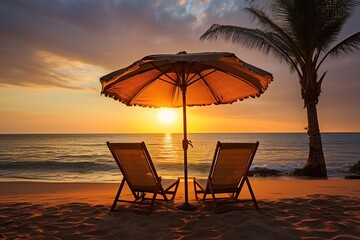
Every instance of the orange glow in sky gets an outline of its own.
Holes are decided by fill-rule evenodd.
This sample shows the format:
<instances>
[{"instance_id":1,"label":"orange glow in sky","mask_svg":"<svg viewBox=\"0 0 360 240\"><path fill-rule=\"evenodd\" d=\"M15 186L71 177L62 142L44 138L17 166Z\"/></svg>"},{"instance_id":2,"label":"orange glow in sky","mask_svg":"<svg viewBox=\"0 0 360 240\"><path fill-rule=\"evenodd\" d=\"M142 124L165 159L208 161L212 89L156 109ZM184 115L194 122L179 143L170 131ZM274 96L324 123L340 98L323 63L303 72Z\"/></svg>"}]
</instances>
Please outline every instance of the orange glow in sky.
<instances>
[{"instance_id":1,"label":"orange glow in sky","mask_svg":"<svg viewBox=\"0 0 360 240\"><path fill-rule=\"evenodd\" d=\"M247 5L247 1L155 1L134 1L130 0L118 1L52 1L0 1L0 37L0 134L5 133L144 133L183 132L182 109L128 107L117 101L100 95L101 88L99 77L129 65L145 56L152 54L186 52L233 52L241 59L273 74L274 80L261 97L225 105L198 107L187 107L188 132L304 132L307 124L306 111L303 107L298 79L295 73L291 73L287 65L270 56L266 56L256 50L250 50L222 40L200 42L199 37L214 23L252 27L257 27L242 9ZM319 100L318 113L321 132L360 132L360 109L357 105L360 101L359 69L360 51L334 59L327 59L320 72L328 71L322 85L322 93ZM339 39L359 31L360 7L358 6L353 15L344 27Z\"/></svg>"},{"instance_id":2,"label":"orange glow in sky","mask_svg":"<svg viewBox=\"0 0 360 240\"><path fill-rule=\"evenodd\" d=\"M177 116L175 111L171 109L161 109L157 116L160 123L168 125L173 124L176 120Z\"/></svg>"}]
</instances>

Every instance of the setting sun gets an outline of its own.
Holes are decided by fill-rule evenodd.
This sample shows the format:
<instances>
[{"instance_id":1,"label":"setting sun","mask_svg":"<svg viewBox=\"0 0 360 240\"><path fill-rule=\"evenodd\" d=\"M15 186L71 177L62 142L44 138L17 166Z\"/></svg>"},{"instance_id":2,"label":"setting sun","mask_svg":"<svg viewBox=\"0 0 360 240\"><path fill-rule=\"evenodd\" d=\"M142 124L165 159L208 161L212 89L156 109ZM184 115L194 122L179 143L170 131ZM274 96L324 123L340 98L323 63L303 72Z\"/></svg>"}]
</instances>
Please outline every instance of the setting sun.
<instances>
[{"instance_id":1,"label":"setting sun","mask_svg":"<svg viewBox=\"0 0 360 240\"><path fill-rule=\"evenodd\" d=\"M158 119L161 123L166 124L171 124L175 122L176 118L176 114L174 110L170 109L161 109L159 113L158 114Z\"/></svg>"}]
</instances>

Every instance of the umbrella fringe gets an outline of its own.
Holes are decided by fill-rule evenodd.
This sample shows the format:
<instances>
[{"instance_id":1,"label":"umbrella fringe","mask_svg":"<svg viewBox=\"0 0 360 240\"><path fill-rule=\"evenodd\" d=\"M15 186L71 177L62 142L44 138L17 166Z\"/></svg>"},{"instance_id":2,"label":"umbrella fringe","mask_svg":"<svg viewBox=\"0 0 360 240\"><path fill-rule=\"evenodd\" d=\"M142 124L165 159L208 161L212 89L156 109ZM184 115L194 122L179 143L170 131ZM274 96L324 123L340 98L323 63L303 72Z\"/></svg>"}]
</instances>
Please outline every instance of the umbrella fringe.
<instances>
[{"instance_id":1,"label":"umbrella fringe","mask_svg":"<svg viewBox=\"0 0 360 240\"><path fill-rule=\"evenodd\" d=\"M116 101L118 101L126 105L127 106L137 106L147 108L160 108L164 107L181 108L182 106L183 105L176 106L178 105L171 105L173 106L165 105L158 105L160 106L137 104L131 104L129 103L125 100L118 96L109 94L110 93L101 93L103 94L107 97L111 98ZM246 96L242 98L236 99L232 101L222 102L218 102L207 104L187 104L187 107L208 106L215 105L228 104L232 104L239 101L242 101L250 97L253 98L259 97L265 92L259 92L259 93L252 95Z\"/></svg>"}]
</instances>

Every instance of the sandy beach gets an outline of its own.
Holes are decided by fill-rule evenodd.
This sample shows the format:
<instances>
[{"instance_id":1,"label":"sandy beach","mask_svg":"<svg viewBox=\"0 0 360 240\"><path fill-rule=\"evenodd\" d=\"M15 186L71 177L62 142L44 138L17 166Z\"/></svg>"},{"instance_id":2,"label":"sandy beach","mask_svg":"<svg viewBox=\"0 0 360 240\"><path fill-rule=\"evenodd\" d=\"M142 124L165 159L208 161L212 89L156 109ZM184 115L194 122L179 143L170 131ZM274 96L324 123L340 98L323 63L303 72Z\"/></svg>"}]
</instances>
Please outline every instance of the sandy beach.
<instances>
[{"instance_id":1,"label":"sandy beach","mask_svg":"<svg viewBox=\"0 0 360 240\"><path fill-rule=\"evenodd\" d=\"M0 182L0 239L7 239L243 239L360 239L360 185L358 180L345 180L341 179L323 180L288 179L251 179L254 191L259 203L260 211L256 211L251 205L239 205L239 209L220 214L216 214L211 203L196 202L193 191L192 182L189 188L190 202L198 205L197 210L190 212L184 212L177 209L175 204L182 203L184 195L182 184L179 189L175 202L159 202L150 216L141 215L128 211L108 212L119 184L101 183L53 183L31 182ZM132 198L128 190L124 194L124 198ZM247 198L247 189L242 193L241 198Z\"/></svg>"}]
</instances>

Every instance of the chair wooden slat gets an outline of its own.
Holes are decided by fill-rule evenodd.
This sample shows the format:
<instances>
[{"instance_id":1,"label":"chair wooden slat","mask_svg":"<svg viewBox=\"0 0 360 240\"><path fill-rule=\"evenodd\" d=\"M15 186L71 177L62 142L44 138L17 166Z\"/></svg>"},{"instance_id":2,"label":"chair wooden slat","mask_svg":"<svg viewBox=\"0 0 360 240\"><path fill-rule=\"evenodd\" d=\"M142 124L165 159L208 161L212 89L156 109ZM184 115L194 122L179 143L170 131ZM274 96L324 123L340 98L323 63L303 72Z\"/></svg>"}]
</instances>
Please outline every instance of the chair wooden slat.
<instances>
[{"instance_id":1,"label":"chair wooden slat","mask_svg":"<svg viewBox=\"0 0 360 240\"><path fill-rule=\"evenodd\" d=\"M217 212L219 212L216 194L230 193L229 202L236 202L245 182L251 195L251 200L255 205L256 209L259 209L247 175L253 160L259 144L259 142L253 143L224 143L218 142L216 146L215 152L209 175L208 180L198 179L194 178L195 195L198 200L198 194L203 194L203 200L206 200L207 194L211 194Z\"/></svg>"},{"instance_id":2,"label":"chair wooden slat","mask_svg":"<svg viewBox=\"0 0 360 240\"><path fill-rule=\"evenodd\" d=\"M179 178L170 180L164 179L162 180L158 175L149 153L144 142L138 143L113 143L107 142L107 146L108 146L123 176L123 179L120 185L112 206L111 210L114 210L118 202L123 202L144 205L149 205L148 213L151 212L156 199L156 195L159 194L166 200L168 200L167 195L171 195L170 200L174 200L180 180ZM125 182L127 183L135 199L134 201L124 200L119 199ZM148 198L145 197L146 193L154 194L149 203L145 202Z\"/></svg>"}]
</instances>

